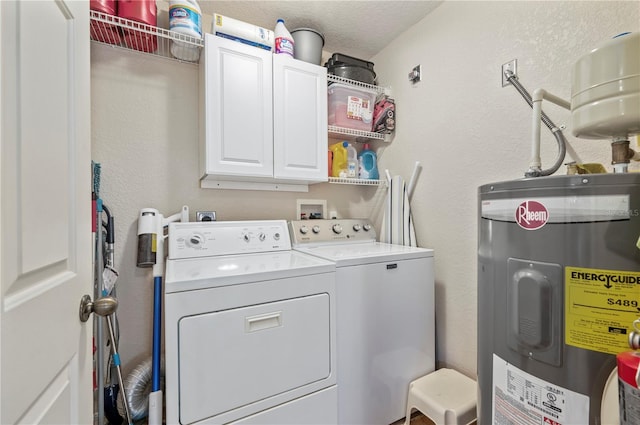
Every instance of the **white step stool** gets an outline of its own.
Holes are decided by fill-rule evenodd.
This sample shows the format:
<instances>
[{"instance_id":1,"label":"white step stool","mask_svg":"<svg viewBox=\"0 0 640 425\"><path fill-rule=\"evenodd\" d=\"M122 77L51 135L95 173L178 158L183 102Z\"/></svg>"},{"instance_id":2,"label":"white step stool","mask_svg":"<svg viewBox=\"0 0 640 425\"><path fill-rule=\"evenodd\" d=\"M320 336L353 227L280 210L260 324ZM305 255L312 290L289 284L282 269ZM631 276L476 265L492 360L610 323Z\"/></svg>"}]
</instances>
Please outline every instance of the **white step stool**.
<instances>
[{"instance_id":1,"label":"white step stool","mask_svg":"<svg viewBox=\"0 0 640 425\"><path fill-rule=\"evenodd\" d=\"M410 382L405 425L410 425L411 414L412 410L416 409L433 421L437 425L466 425L477 419L476 409L477 401L477 385L475 381L452 369L443 368Z\"/></svg>"}]
</instances>

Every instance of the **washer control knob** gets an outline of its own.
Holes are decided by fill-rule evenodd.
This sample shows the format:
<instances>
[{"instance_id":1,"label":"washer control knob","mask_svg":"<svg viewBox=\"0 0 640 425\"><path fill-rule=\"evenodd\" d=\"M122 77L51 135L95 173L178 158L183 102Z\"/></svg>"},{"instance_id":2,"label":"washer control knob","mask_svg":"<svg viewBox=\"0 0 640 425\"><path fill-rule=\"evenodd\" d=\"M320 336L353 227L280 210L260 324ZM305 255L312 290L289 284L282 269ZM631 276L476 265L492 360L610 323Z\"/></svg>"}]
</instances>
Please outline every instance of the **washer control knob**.
<instances>
[{"instance_id":1,"label":"washer control knob","mask_svg":"<svg viewBox=\"0 0 640 425\"><path fill-rule=\"evenodd\" d=\"M308 232L308 228L304 225L300 227L299 231L303 234L307 234Z\"/></svg>"},{"instance_id":2,"label":"washer control knob","mask_svg":"<svg viewBox=\"0 0 640 425\"><path fill-rule=\"evenodd\" d=\"M314 225L312 228L313 233L318 234L320 231L320 227L318 225Z\"/></svg>"},{"instance_id":3,"label":"washer control knob","mask_svg":"<svg viewBox=\"0 0 640 425\"><path fill-rule=\"evenodd\" d=\"M203 245L204 241L202 235L198 234L192 234L188 239L188 244L193 247L199 248Z\"/></svg>"},{"instance_id":4,"label":"washer control knob","mask_svg":"<svg viewBox=\"0 0 640 425\"><path fill-rule=\"evenodd\" d=\"M244 233L243 236L242 235L244 241L248 243L248 241L249 243L251 238L250 235L248 233Z\"/></svg>"},{"instance_id":5,"label":"washer control knob","mask_svg":"<svg viewBox=\"0 0 640 425\"><path fill-rule=\"evenodd\" d=\"M360 224L354 224L353 226L353 230L356 232L360 231L362 227Z\"/></svg>"},{"instance_id":6,"label":"washer control knob","mask_svg":"<svg viewBox=\"0 0 640 425\"><path fill-rule=\"evenodd\" d=\"M342 231L343 230L342 225L338 224L334 224L332 227L333 232L337 234L340 234Z\"/></svg>"},{"instance_id":7,"label":"washer control knob","mask_svg":"<svg viewBox=\"0 0 640 425\"><path fill-rule=\"evenodd\" d=\"M281 236L280 233L275 233L273 237L276 241L280 239Z\"/></svg>"},{"instance_id":8,"label":"washer control knob","mask_svg":"<svg viewBox=\"0 0 640 425\"><path fill-rule=\"evenodd\" d=\"M262 233L259 233L258 237L261 242L265 240L266 239L266 235L265 234L261 232Z\"/></svg>"},{"instance_id":9,"label":"washer control knob","mask_svg":"<svg viewBox=\"0 0 640 425\"><path fill-rule=\"evenodd\" d=\"M369 224L364 224L363 227L364 230L367 231L371 230L371 225Z\"/></svg>"}]
</instances>

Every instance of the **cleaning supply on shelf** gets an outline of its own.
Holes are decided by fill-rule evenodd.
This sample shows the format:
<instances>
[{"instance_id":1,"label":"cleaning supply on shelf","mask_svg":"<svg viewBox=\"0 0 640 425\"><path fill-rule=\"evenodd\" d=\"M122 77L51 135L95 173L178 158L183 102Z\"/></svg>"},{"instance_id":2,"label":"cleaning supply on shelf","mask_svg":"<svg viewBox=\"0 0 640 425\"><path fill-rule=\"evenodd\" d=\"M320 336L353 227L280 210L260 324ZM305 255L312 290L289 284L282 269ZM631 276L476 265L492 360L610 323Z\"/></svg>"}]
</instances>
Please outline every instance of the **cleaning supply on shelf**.
<instances>
[{"instance_id":1,"label":"cleaning supply on shelf","mask_svg":"<svg viewBox=\"0 0 640 425\"><path fill-rule=\"evenodd\" d=\"M382 97L378 99L375 105L373 116L373 132L384 134L390 134L395 131L395 100L384 94Z\"/></svg>"},{"instance_id":2,"label":"cleaning supply on shelf","mask_svg":"<svg viewBox=\"0 0 640 425\"><path fill-rule=\"evenodd\" d=\"M169 5L169 30L175 32L198 39L202 39L202 25L201 23L202 15L200 7L196 0L170 0ZM171 52L174 57L182 60L194 62L198 61L200 54L200 49L197 45L183 41L173 40L171 47Z\"/></svg>"},{"instance_id":3,"label":"cleaning supply on shelf","mask_svg":"<svg viewBox=\"0 0 640 425\"><path fill-rule=\"evenodd\" d=\"M345 178L347 175L347 152L346 148L347 142L341 142L330 146L330 149L333 154L332 167L332 177L336 177Z\"/></svg>"},{"instance_id":4,"label":"cleaning supply on shelf","mask_svg":"<svg viewBox=\"0 0 640 425\"><path fill-rule=\"evenodd\" d=\"M359 175L361 179L366 179L379 180L379 172L377 166L377 156L375 152L371 150L369 144L365 144L361 153L359 157Z\"/></svg>"},{"instance_id":5,"label":"cleaning supply on shelf","mask_svg":"<svg viewBox=\"0 0 640 425\"><path fill-rule=\"evenodd\" d=\"M124 29L124 41L129 48L145 52L155 52L157 49L157 37L155 34L155 28L157 24L157 8L155 0L118 0L118 17L145 24L150 27L140 26L140 29Z\"/></svg>"},{"instance_id":6,"label":"cleaning supply on shelf","mask_svg":"<svg viewBox=\"0 0 640 425\"><path fill-rule=\"evenodd\" d=\"M273 50L275 37L273 31L245 22L215 13L213 16L212 29L211 33L220 37L225 38L270 51Z\"/></svg>"},{"instance_id":7,"label":"cleaning supply on shelf","mask_svg":"<svg viewBox=\"0 0 640 425\"><path fill-rule=\"evenodd\" d=\"M358 155L356 148L351 144L347 142L344 142L343 145L347 151L347 178L358 178L359 174Z\"/></svg>"},{"instance_id":8,"label":"cleaning supply on shelf","mask_svg":"<svg viewBox=\"0 0 640 425\"><path fill-rule=\"evenodd\" d=\"M117 26L115 25L106 23L96 19L91 19L90 24L90 38L97 41L112 44L120 44L122 40ZM90 0L90 10L113 16L117 16L117 4L116 0Z\"/></svg>"},{"instance_id":9,"label":"cleaning supply on shelf","mask_svg":"<svg viewBox=\"0 0 640 425\"><path fill-rule=\"evenodd\" d=\"M286 27L283 19L278 19L275 28L274 32L275 36L275 48L274 52L277 54L286 54L294 58L294 41L292 36Z\"/></svg>"}]
</instances>

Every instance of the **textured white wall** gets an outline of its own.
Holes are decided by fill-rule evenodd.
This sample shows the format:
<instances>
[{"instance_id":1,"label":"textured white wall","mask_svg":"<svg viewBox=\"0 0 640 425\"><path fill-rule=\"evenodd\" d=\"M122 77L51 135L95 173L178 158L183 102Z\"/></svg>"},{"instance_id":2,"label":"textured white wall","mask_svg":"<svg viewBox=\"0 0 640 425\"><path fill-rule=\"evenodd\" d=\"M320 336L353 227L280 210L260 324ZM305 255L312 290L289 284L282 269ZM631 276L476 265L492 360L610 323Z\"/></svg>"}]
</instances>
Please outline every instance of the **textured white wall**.
<instances>
[{"instance_id":1,"label":"textured white wall","mask_svg":"<svg viewBox=\"0 0 640 425\"><path fill-rule=\"evenodd\" d=\"M453 2L445 3L417 25L409 29L373 59L381 84L391 87L398 106L398 130L394 141L381 154L381 167L409 178L416 159L424 166L413 201L419 244L436 249L438 361L474 376L476 364L476 214L477 186L491 182L520 178L528 163L531 110L512 87L501 88L499 71L502 63L517 57L520 80L531 92L539 86L567 99L570 93L570 69L576 58L604 40L625 30L639 31L640 2ZM153 207L168 216L188 204L194 217L195 210L217 210L220 220L251 219L290 219L295 217L296 199L323 199L343 217L372 217L379 223L383 191L372 188L322 184L311 187L310 193L205 190L198 187L197 67L112 48L92 45L92 137L93 159L102 165L101 195L116 217L116 267L120 273L117 285L121 336L120 347L126 373L151 352L152 283L150 270L136 268L137 218L140 208ZM575 140L565 132L580 161L609 163L609 143ZM548 166L554 159L554 140L544 128L543 160ZM567 111L548 105L544 108L556 124L570 123ZM407 74L415 64L422 64L423 81L412 87L407 80Z\"/></svg>"},{"instance_id":2,"label":"textured white wall","mask_svg":"<svg viewBox=\"0 0 640 425\"><path fill-rule=\"evenodd\" d=\"M382 167L388 166L408 178L415 161L420 161L424 168L417 185L412 206L419 244L436 250L436 291L437 359L439 364L456 368L472 376L476 373L476 311L477 277L477 191L479 186L491 182L521 178L528 165L530 146L531 109L513 87L501 88L500 65L517 58L519 80L531 93L538 88L543 88L566 99L570 98L571 70L574 61L603 41L624 31L638 31L640 27L640 2L597 2L518 2L448 1L392 42L379 54L373 58L381 85L390 86L398 108L396 138L381 157ZM564 132L578 162L601 162L611 171L609 142L574 139L569 128ZM543 167L549 167L555 159L555 140L543 125ZM546 102L543 107L555 124L570 124L569 112ZM417 64L422 65L423 81L413 86L407 81L407 73Z\"/></svg>"}]
</instances>

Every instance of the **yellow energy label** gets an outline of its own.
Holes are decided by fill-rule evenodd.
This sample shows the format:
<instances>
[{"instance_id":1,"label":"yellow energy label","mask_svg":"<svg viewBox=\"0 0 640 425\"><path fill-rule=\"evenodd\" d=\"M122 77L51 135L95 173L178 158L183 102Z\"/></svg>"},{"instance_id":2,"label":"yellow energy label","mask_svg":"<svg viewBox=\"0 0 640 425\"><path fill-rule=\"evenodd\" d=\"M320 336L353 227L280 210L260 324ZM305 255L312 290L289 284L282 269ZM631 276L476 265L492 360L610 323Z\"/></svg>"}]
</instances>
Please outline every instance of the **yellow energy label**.
<instances>
[{"instance_id":1,"label":"yellow energy label","mask_svg":"<svg viewBox=\"0 0 640 425\"><path fill-rule=\"evenodd\" d=\"M566 344L586 349L615 355L620 352L629 350L628 341L628 334L631 330L633 321L640 316L640 272L608 270L571 267L565 267L565 340Z\"/></svg>"}]
</instances>

